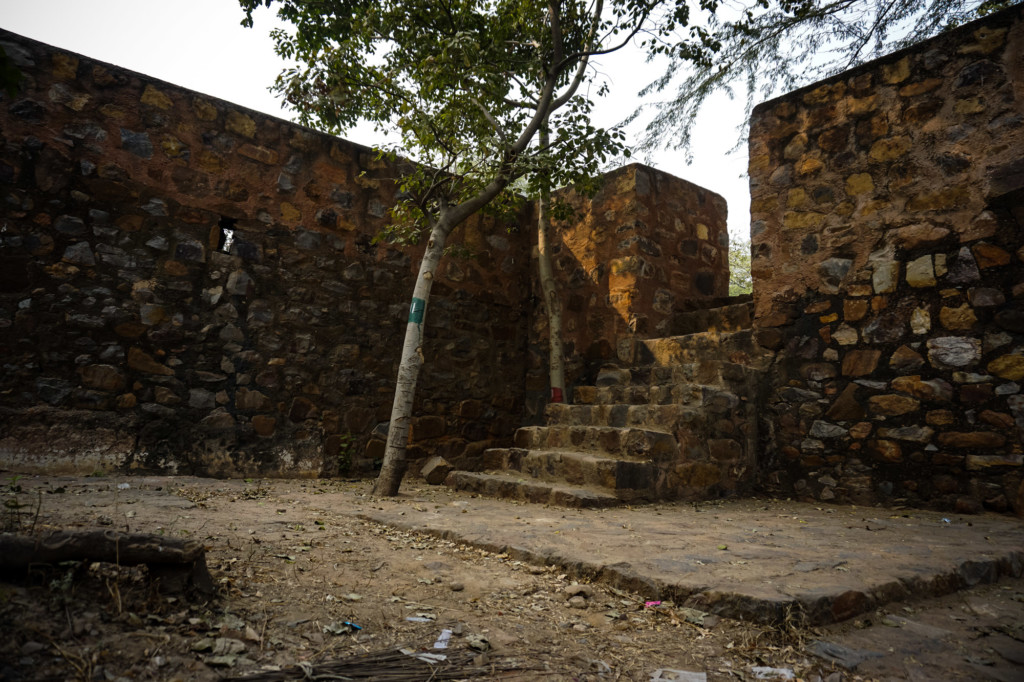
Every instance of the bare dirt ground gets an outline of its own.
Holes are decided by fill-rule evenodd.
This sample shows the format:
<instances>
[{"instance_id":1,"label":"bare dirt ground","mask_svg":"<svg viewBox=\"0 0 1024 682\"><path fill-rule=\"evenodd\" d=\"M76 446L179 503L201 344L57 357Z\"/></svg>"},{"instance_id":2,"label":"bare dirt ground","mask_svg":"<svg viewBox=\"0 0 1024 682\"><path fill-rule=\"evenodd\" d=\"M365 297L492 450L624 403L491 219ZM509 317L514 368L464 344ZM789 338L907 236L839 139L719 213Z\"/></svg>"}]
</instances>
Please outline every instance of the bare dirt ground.
<instances>
[{"instance_id":1,"label":"bare dirt ground","mask_svg":"<svg viewBox=\"0 0 1024 682\"><path fill-rule=\"evenodd\" d=\"M673 671L703 672L708 680L800 679L805 680L1024 680L1024 580L1007 580L934 599L892 604L858 619L822 628L756 625L713 616L667 602L652 604L639 595L600 584L578 584L558 566L535 566L464 544L391 528L359 517L360 513L401 503L411 516L435 504L454 504L428 487L407 482L399 501L374 500L368 482L310 481L224 481L178 477L18 478L3 473L4 527L25 534L53 529L104 528L201 540L217 590L213 597L159 591L145 568L107 564L42 566L0 582L0 680L215 680L261 674L257 679L343 679L698 680ZM510 519L528 517L531 507L509 505ZM422 655L445 656L428 664ZM446 648L433 647L447 637Z\"/></svg>"}]
</instances>

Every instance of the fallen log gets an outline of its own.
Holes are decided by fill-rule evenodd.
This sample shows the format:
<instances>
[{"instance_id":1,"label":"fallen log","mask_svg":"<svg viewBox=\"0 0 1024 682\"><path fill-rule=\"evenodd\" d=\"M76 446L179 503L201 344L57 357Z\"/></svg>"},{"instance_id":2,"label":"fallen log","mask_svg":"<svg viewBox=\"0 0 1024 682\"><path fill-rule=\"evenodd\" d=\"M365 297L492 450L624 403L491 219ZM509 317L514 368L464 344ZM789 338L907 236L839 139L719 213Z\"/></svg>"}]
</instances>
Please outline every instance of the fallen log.
<instances>
[{"instance_id":1,"label":"fallen log","mask_svg":"<svg viewBox=\"0 0 1024 682\"><path fill-rule=\"evenodd\" d=\"M213 583L205 561L205 548L201 542L140 533L123 533L112 530L89 530L77 531L63 530L32 536L9 533L0 533L0 571L26 571L34 564L53 564L68 561L104 562L121 565L146 564L151 574L159 579L162 590L179 591L190 587L207 594L213 593Z\"/></svg>"}]
</instances>

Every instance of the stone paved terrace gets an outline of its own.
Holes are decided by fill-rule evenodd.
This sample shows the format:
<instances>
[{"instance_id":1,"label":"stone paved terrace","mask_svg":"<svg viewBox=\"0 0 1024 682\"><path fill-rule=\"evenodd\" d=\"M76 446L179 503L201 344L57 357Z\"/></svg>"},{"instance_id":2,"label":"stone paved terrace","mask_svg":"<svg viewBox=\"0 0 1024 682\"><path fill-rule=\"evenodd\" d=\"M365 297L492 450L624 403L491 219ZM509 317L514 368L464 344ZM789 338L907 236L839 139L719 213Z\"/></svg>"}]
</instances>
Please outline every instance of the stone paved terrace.
<instances>
[{"instance_id":1,"label":"stone paved terrace","mask_svg":"<svg viewBox=\"0 0 1024 682\"><path fill-rule=\"evenodd\" d=\"M471 496L441 488L408 488L400 498L375 500L359 516L396 527L432 534L534 563L558 565L577 577L604 581L625 589L633 589L651 599L668 599L720 615L768 623L802 612L812 624L848 619L894 600L934 596L1024 572L1024 522L995 514L953 515L917 510L893 510L877 507L837 506L822 507L791 501L752 499L693 504L680 503L606 509L573 509L518 503Z\"/></svg>"}]
</instances>

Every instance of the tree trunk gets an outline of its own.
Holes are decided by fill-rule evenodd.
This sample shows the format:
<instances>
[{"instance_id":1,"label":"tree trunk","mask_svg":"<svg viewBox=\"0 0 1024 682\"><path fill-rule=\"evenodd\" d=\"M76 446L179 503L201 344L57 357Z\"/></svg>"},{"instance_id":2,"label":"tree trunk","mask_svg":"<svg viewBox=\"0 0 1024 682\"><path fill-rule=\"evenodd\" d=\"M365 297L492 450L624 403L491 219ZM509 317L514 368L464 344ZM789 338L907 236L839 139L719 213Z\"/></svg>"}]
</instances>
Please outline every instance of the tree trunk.
<instances>
[{"instance_id":1,"label":"tree trunk","mask_svg":"<svg viewBox=\"0 0 1024 682\"><path fill-rule=\"evenodd\" d=\"M565 402L564 371L564 357L561 333L562 313L554 278L549 245L551 199L550 182L544 177L542 184L538 206L538 225L537 229L538 247L538 265L541 287L546 307L549 327L549 368L550 400L551 404ZM539 131L539 142L541 149L545 149L550 142L546 117Z\"/></svg>"},{"instance_id":2,"label":"tree trunk","mask_svg":"<svg viewBox=\"0 0 1024 682\"><path fill-rule=\"evenodd\" d=\"M398 370L395 395L382 467L372 493L383 496L397 496L406 467L406 455L416 384L424 359L422 349L426 309L434 276L443 252L446 239L451 229L451 219L444 211L431 230L414 288L401 359Z\"/></svg>"}]
</instances>

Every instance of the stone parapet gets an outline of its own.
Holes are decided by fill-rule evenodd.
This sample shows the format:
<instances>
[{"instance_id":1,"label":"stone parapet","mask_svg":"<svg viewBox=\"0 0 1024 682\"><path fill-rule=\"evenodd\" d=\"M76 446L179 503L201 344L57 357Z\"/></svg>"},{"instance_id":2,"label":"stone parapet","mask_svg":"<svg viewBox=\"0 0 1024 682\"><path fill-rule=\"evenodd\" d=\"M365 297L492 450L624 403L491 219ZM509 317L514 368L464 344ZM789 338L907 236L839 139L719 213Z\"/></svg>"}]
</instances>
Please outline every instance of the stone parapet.
<instances>
[{"instance_id":1,"label":"stone parapet","mask_svg":"<svg viewBox=\"0 0 1024 682\"><path fill-rule=\"evenodd\" d=\"M633 352L638 341L672 334L676 313L728 295L728 259L727 204L718 194L642 164L632 164L604 175L600 190L590 198L568 188L555 192L554 199L572 208L571 218L552 222L552 265L563 305L563 338L567 359L567 384L591 383L602 365L609 363L629 366L635 359ZM527 381L529 419L540 420L547 388L548 322L543 297L535 280L535 307L532 312L530 374Z\"/></svg>"},{"instance_id":2,"label":"stone parapet","mask_svg":"<svg viewBox=\"0 0 1024 682\"><path fill-rule=\"evenodd\" d=\"M1024 208L1024 14L1019 6L757 107L750 125L750 171L755 319L758 342L778 352L767 420L774 434L761 466L770 488L820 500L923 503L964 510L1011 508L1019 494L1022 479L1024 412Z\"/></svg>"}]
</instances>

